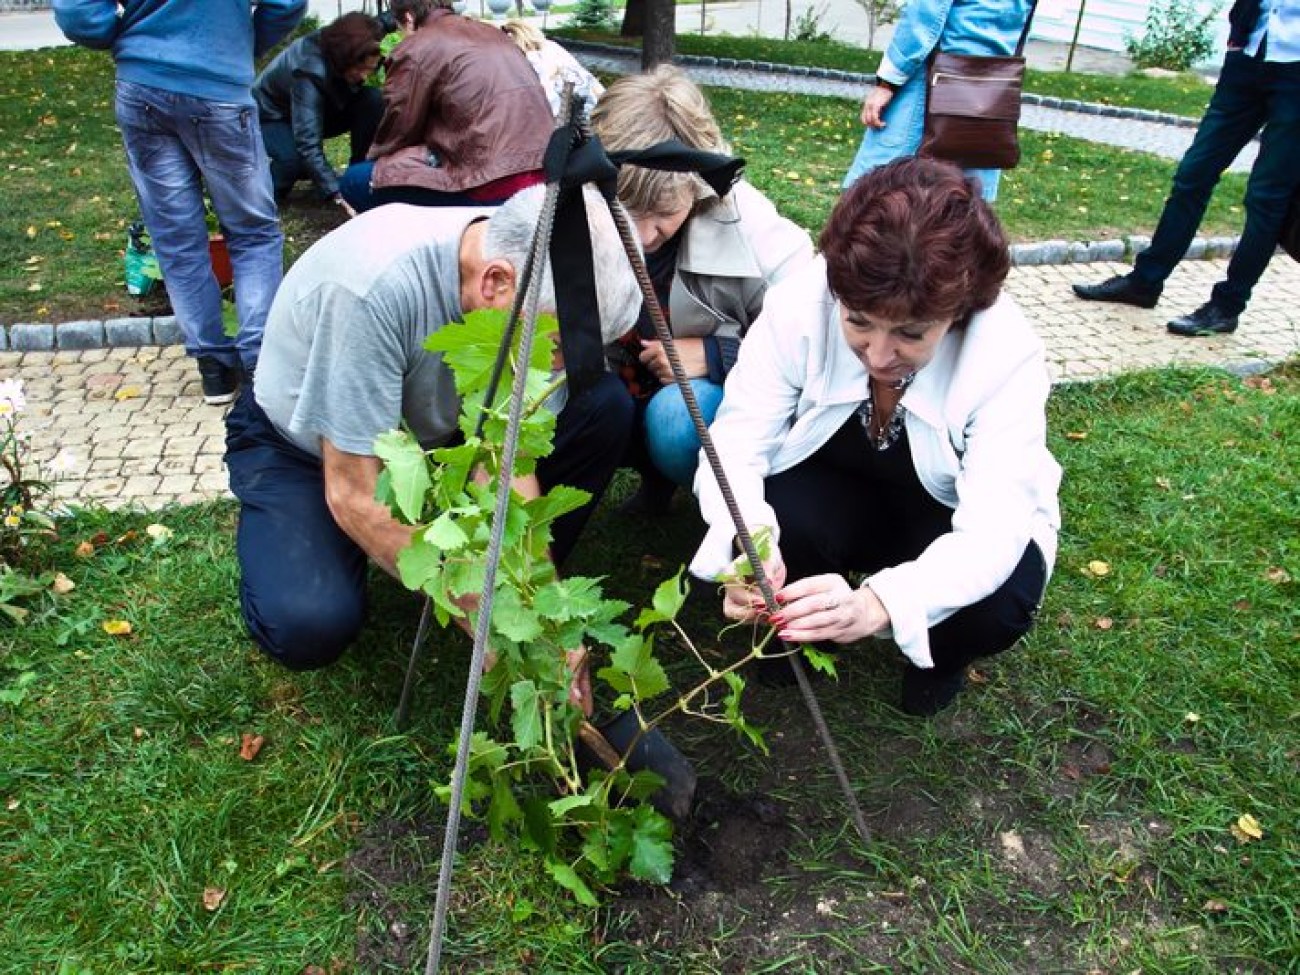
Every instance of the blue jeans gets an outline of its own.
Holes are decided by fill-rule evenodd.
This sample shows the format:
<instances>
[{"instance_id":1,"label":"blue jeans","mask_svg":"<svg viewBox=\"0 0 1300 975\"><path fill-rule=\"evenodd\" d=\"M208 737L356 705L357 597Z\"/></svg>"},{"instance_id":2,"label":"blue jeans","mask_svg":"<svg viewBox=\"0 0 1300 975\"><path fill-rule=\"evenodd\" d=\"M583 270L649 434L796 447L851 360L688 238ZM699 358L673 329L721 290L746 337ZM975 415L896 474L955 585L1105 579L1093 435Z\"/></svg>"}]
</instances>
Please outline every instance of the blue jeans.
<instances>
[{"instance_id":1,"label":"blue jeans","mask_svg":"<svg viewBox=\"0 0 1300 975\"><path fill-rule=\"evenodd\" d=\"M246 385L227 419L226 459L231 489L241 504L236 538L242 614L252 637L264 652L292 670L316 669L332 663L356 640L367 618L367 554L336 524L326 501L321 461L280 436ZM618 377L608 373L590 387L571 397L557 419L553 453L537 462L536 473L543 491L561 483L590 492L591 501L553 522L551 553L558 566L568 557L626 449L634 420L633 405Z\"/></svg>"},{"instance_id":2,"label":"blue jeans","mask_svg":"<svg viewBox=\"0 0 1300 975\"><path fill-rule=\"evenodd\" d=\"M1214 188L1224 172L1244 146L1262 129L1258 155L1249 177L1245 199L1246 219L1241 239L1227 269L1226 279L1215 285L1210 300L1226 314L1237 315L1245 309L1253 289L1274 254L1288 203L1300 185L1300 164L1296 158L1300 140L1300 63L1267 62L1232 50L1226 56L1217 86L1191 145L1178 166L1171 191L1149 247L1135 258L1133 277L1158 288L1184 256L1200 224Z\"/></svg>"},{"instance_id":3,"label":"blue jeans","mask_svg":"<svg viewBox=\"0 0 1300 975\"><path fill-rule=\"evenodd\" d=\"M215 102L118 80L116 87L116 114L141 212L157 255L167 291L184 336L187 354L214 358L229 365L255 365L270 304L282 277L282 236L272 192L270 173L255 106ZM228 243L235 282L235 301L240 327L235 340L224 335L221 291L211 268L204 202L205 187Z\"/></svg>"},{"instance_id":4,"label":"blue jeans","mask_svg":"<svg viewBox=\"0 0 1300 975\"><path fill-rule=\"evenodd\" d=\"M360 213L386 203L404 203L422 206L439 206L468 207L497 205L504 201L481 201L459 192L443 192L417 187L392 187L375 190L370 187L375 161L361 161L349 165L339 180L340 191L349 204Z\"/></svg>"},{"instance_id":5,"label":"blue jeans","mask_svg":"<svg viewBox=\"0 0 1300 975\"><path fill-rule=\"evenodd\" d=\"M650 460L658 470L676 484L689 487L693 482L701 446L698 435L680 390L675 385L665 387L656 392L645 407L643 418L645 444ZM691 379L692 388L706 425L712 422L723 397L723 387L703 378Z\"/></svg>"}]
</instances>

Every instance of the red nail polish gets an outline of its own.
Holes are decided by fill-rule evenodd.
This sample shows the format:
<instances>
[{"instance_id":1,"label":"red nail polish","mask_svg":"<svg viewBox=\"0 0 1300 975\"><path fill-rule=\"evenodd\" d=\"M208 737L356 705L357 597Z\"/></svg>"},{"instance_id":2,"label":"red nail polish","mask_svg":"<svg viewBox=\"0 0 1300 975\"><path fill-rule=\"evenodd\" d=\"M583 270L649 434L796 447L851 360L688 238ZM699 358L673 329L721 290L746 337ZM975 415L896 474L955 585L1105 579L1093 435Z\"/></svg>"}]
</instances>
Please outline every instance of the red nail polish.
<instances>
[{"instance_id":1,"label":"red nail polish","mask_svg":"<svg viewBox=\"0 0 1300 975\"><path fill-rule=\"evenodd\" d=\"M771 615L770 622L772 626L783 626L786 621L783 615L779 613Z\"/></svg>"}]
</instances>

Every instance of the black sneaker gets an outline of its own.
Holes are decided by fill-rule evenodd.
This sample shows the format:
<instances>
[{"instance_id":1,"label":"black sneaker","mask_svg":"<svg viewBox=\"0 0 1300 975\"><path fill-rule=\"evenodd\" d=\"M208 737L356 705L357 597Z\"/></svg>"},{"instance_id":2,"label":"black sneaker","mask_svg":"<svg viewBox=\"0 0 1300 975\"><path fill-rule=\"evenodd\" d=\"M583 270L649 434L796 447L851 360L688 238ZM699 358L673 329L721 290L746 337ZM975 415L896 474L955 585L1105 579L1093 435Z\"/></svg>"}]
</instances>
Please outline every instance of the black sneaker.
<instances>
[{"instance_id":1,"label":"black sneaker","mask_svg":"<svg viewBox=\"0 0 1300 975\"><path fill-rule=\"evenodd\" d=\"M198 356L197 365L200 376L204 403L211 405L225 405L233 400L239 384L239 371L237 367L224 364L220 360L207 356Z\"/></svg>"}]
</instances>

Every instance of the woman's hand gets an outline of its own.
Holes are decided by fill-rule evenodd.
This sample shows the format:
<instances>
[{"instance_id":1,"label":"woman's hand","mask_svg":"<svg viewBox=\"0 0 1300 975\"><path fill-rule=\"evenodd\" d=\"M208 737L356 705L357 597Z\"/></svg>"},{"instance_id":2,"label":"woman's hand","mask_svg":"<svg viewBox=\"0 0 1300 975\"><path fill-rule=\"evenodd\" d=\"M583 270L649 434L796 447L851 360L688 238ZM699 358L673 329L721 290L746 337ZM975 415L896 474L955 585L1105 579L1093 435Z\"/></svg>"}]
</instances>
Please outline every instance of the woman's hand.
<instances>
[{"instance_id":1,"label":"woman's hand","mask_svg":"<svg viewBox=\"0 0 1300 975\"><path fill-rule=\"evenodd\" d=\"M877 633L890 624L889 614L875 593L868 587L853 589L841 575L825 574L801 579L780 590L776 596L781 609L770 619L782 640L793 643L812 643L822 641L849 643Z\"/></svg>"},{"instance_id":2,"label":"woman's hand","mask_svg":"<svg viewBox=\"0 0 1300 975\"><path fill-rule=\"evenodd\" d=\"M703 338L681 338L673 341L687 379L703 377L709 373ZM656 339L644 339L639 357L641 362L662 385L670 385L675 383L668 357L662 342Z\"/></svg>"},{"instance_id":3,"label":"woman's hand","mask_svg":"<svg viewBox=\"0 0 1300 975\"><path fill-rule=\"evenodd\" d=\"M740 621L749 621L767 612L767 605L757 584L752 581L744 584L735 583L726 585L724 591L723 614L729 619ZM762 563L763 571L773 591L779 591L784 584L787 571L778 549L770 557Z\"/></svg>"},{"instance_id":4,"label":"woman's hand","mask_svg":"<svg viewBox=\"0 0 1300 975\"><path fill-rule=\"evenodd\" d=\"M591 690L589 668L589 655L586 647L580 646L577 650L566 651L566 666L572 674L570 686L570 702L581 709L584 715L589 718L592 716L594 704Z\"/></svg>"},{"instance_id":5,"label":"woman's hand","mask_svg":"<svg viewBox=\"0 0 1300 975\"><path fill-rule=\"evenodd\" d=\"M869 91L864 101L860 116L862 124L870 128L880 129L884 128L886 124L883 118L883 113L894 97L894 91L884 86L876 86Z\"/></svg>"}]
</instances>

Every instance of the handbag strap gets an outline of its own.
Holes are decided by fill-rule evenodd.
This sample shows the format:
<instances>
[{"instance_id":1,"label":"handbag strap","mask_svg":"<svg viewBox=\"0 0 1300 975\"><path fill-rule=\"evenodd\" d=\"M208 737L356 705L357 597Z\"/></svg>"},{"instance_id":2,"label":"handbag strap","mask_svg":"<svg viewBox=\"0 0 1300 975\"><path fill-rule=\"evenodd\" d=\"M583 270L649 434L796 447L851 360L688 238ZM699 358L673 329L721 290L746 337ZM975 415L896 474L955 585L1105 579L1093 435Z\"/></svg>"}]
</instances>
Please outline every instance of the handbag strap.
<instances>
[{"instance_id":1,"label":"handbag strap","mask_svg":"<svg viewBox=\"0 0 1300 975\"><path fill-rule=\"evenodd\" d=\"M1019 57L1023 56L1023 50L1029 34L1032 21L1037 6L1038 0L1031 0L1028 14L1015 51L1015 56Z\"/></svg>"}]
</instances>

